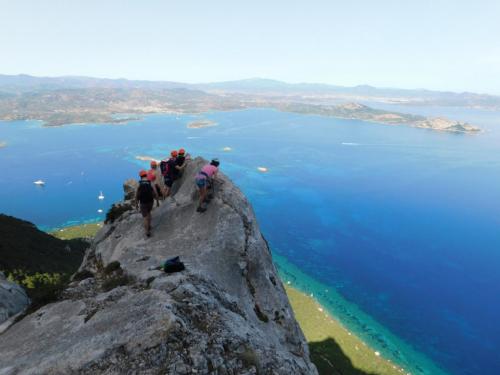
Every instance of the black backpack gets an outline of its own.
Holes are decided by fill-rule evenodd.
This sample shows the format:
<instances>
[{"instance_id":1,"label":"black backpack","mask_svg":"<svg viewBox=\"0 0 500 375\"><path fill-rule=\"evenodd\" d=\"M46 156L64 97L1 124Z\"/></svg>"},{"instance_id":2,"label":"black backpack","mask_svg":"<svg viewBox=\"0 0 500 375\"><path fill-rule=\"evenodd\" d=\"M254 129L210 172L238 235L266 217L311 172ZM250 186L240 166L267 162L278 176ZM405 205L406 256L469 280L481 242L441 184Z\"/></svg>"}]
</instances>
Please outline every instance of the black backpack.
<instances>
[{"instance_id":1,"label":"black backpack","mask_svg":"<svg viewBox=\"0 0 500 375\"><path fill-rule=\"evenodd\" d=\"M165 177L167 175L168 171L168 165L167 161L163 160L160 163L160 170L163 176Z\"/></svg>"},{"instance_id":2,"label":"black backpack","mask_svg":"<svg viewBox=\"0 0 500 375\"><path fill-rule=\"evenodd\" d=\"M172 179L175 179L176 175L176 170L177 172L176 165L176 159L174 158L170 158L167 162L166 172L166 176L167 176Z\"/></svg>"},{"instance_id":3,"label":"black backpack","mask_svg":"<svg viewBox=\"0 0 500 375\"><path fill-rule=\"evenodd\" d=\"M166 260L163 266L163 269L165 273L171 273L183 271L185 268L184 263L180 261L179 255L175 257L167 260Z\"/></svg>"},{"instance_id":4,"label":"black backpack","mask_svg":"<svg viewBox=\"0 0 500 375\"><path fill-rule=\"evenodd\" d=\"M145 204L151 203L154 201L154 197L153 188L151 185L150 181L141 180L139 183L138 191L138 195L137 196L140 203Z\"/></svg>"}]
</instances>

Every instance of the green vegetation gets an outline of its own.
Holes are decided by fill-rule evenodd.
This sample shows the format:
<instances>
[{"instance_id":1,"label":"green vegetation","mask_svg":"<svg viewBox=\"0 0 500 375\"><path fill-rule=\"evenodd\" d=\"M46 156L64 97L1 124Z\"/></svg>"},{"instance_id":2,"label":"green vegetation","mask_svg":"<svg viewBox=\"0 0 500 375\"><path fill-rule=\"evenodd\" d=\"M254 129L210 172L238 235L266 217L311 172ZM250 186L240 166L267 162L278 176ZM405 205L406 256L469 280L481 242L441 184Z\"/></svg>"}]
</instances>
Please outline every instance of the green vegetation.
<instances>
[{"instance_id":1,"label":"green vegetation","mask_svg":"<svg viewBox=\"0 0 500 375\"><path fill-rule=\"evenodd\" d=\"M73 273L80 265L85 251L88 246L88 242L81 239L76 239L65 241L54 237L38 229L31 223L5 215L0 214L0 270L9 272L16 269L31 273Z\"/></svg>"},{"instance_id":2,"label":"green vegetation","mask_svg":"<svg viewBox=\"0 0 500 375\"><path fill-rule=\"evenodd\" d=\"M32 302L31 308L35 309L43 305L54 301L62 291L69 281L70 274L52 273L42 273L36 272L31 274L21 270L17 269L7 273L7 279L20 285L23 286Z\"/></svg>"},{"instance_id":3,"label":"green vegetation","mask_svg":"<svg viewBox=\"0 0 500 375\"><path fill-rule=\"evenodd\" d=\"M89 239L94 238L96 234L102 227L102 223L91 223L89 224L85 224L74 226L62 228L52 231L48 234L54 235L53 236L63 240L68 240L82 238Z\"/></svg>"},{"instance_id":4,"label":"green vegetation","mask_svg":"<svg viewBox=\"0 0 500 375\"><path fill-rule=\"evenodd\" d=\"M67 284L71 275L77 270L81 263L88 244L87 240L80 239L62 240L39 230L31 223L8 216L0 214L0 270L11 280L16 282L24 287L32 301L32 309L54 300Z\"/></svg>"},{"instance_id":5,"label":"green vegetation","mask_svg":"<svg viewBox=\"0 0 500 375\"><path fill-rule=\"evenodd\" d=\"M324 311L321 305L312 298L293 288L286 287L286 291L298 322L309 344L311 359L317 367L320 375L333 375L337 374L348 375L365 375L369 374L386 375L401 375L405 371L388 360L381 357L379 353L366 345L361 339L354 335Z\"/></svg>"}]
</instances>

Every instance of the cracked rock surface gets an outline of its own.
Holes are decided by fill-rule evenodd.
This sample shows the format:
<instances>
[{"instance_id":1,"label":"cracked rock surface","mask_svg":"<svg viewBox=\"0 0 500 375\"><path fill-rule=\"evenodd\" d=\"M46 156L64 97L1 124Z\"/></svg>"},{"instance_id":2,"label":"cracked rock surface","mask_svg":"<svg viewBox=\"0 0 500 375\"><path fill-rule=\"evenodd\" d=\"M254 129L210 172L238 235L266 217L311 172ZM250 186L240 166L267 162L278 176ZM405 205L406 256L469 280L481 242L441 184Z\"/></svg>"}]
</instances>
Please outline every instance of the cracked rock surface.
<instances>
[{"instance_id":1,"label":"cracked rock surface","mask_svg":"<svg viewBox=\"0 0 500 375\"><path fill-rule=\"evenodd\" d=\"M215 197L204 214L196 213L197 195L194 177L205 161L198 158L190 162L182 177L174 186L174 195L153 211L153 237L145 238L140 214L130 208L130 201L120 204L114 222L106 224L96 237L73 281L58 302L47 305L16 323L0 336L0 374L115 374L318 374L310 360L306 342L295 319L284 290L275 270L267 243L260 233L252 208L242 193L224 175L219 177L225 182L217 187ZM168 275L154 269L166 259L178 255L187 267L185 271Z\"/></svg>"}]
</instances>

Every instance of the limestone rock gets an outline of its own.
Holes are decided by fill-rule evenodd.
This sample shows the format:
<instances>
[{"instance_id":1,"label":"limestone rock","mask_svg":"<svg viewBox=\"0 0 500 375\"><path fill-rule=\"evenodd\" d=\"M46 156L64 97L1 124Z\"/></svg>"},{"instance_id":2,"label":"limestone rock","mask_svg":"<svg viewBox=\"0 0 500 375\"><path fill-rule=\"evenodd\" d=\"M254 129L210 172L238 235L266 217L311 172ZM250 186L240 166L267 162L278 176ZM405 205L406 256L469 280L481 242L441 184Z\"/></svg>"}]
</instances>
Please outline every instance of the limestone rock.
<instances>
[{"instance_id":1,"label":"limestone rock","mask_svg":"<svg viewBox=\"0 0 500 375\"><path fill-rule=\"evenodd\" d=\"M133 179L129 179L124 182L123 186L124 192L124 200L131 200L135 199L135 194L139 184L137 180Z\"/></svg>"},{"instance_id":2,"label":"limestone rock","mask_svg":"<svg viewBox=\"0 0 500 375\"><path fill-rule=\"evenodd\" d=\"M193 178L205 162L199 158L190 162L181 179L173 185L174 195L153 211L153 237L144 237L141 215L134 210L127 210L99 232L85 258L78 274L59 302L48 305L21 320L0 336L0 374L242 374L318 374L310 360L307 344L295 319L284 290L275 270L267 244L260 232L252 208L242 193L224 176L219 176L223 183L216 186L215 197L204 214L196 213L197 193ZM178 254L187 269L179 273L168 275L156 269L164 260Z\"/></svg>"},{"instance_id":3,"label":"limestone rock","mask_svg":"<svg viewBox=\"0 0 500 375\"><path fill-rule=\"evenodd\" d=\"M30 301L23 288L20 286L7 280L2 272L0 272L0 324L1 324L11 317L23 311L27 308L30 303Z\"/></svg>"}]
</instances>

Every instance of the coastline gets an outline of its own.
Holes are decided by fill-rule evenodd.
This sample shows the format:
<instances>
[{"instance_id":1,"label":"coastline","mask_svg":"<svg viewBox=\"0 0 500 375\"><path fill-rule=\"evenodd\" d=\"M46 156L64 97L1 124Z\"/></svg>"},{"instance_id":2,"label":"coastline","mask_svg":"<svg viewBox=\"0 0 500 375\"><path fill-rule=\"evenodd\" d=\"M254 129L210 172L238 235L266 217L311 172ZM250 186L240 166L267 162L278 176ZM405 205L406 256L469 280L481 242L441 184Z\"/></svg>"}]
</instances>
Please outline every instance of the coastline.
<instances>
[{"instance_id":1,"label":"coastline","mask_svg":"<svg viewBox=\"0 0 500 375\"><path fill-rule=\"evenodd\" d=\"M397 375L409 373L403 368L381 356L379 352L367 345L358 337L342 325L337 319L327 312L325 308L312 297L287 284L285 289L296 318L305 336L309 346L311 359L317 367L320 375L325 375L334 373L345 374L358 374Z\"/></svg>"},{"instance_id":2,"label":"coastline","mask_svg":"<svg viewBox=\"0 0 500 375\"><path fill-rule=\"evenodd\" d=\"M362 342L362 346L368 348L372 353L379 352L377 356L383 359L402 370L388 374L447 375L449 374L424 354L413 348L410 343L405 342L354 304L347 300L336 291L334 287L324 284L312 278L275 251L273 251L273 259L279 275L286 288L291 288L310 298L306 304L310 307L302 307L317 316L317 311L328 322L337 321L342 328L334 331L341 334L334 338L337 343L349 336L354 336ZM308 331L309 327L304 328L299 320L302 330ZM377 375L385 374L376 371ZM352 350L352 343L348 350ZM371 356L366 356L368 361ZM294 311L298 308L293 306ZM319 312L318 308L324 310ZM312 330L317 332L317 328Z\"/></svg>"},{"instance_id":3,"label":"coastline","mask_svg":"<svg viewBox=\"0 0 500 375\"><path fill-rule=\"evenodd\" d=\"M47 233L57 238L64 240L68 240L77 238L92 239L101 228L103 224L100 222L96 222L94 223L85 223L81 224L49 229L51 230L46 230Z\"/></svg>"}]
</instances>

